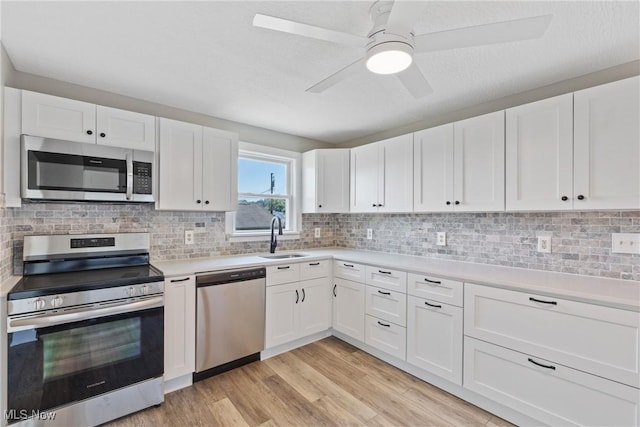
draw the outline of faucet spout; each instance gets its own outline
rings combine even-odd
[[[277,246],[277,238],[275,232],[275,224],[277,220],[278,226],[278,235],[283,235],[282,223],[281,222],[280,218],[274,215],[271,221],[271,230],[270,249],[270,253],[274,254]]]

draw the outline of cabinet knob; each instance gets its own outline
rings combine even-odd
[[[321,203],[320,205],[318,205],[319,208],[323,208],[322,207]]]
[[[102,132],[102,133],[99,134],[101,138],[102,136],[103,138],[106,137],[106,134]]]
[[[454,201],[455,205],[459,205],[460,203],[460,201],[455,201],[455,203]]]
[[[199,204],[201,203],[201,200],[197,200],[196,203]]]
[[[446,205],[451,205],[451,202],[450,201],[446,201]]]
[[[579,200],[584,200],[585,198],[585,196],[583,195],[578,195],[577,198]]]
[[[383,204],[377,204],[377,207],[383,207]]]
[[[206,205],[210,204],[210,203],[207,199],[205,202]]]
[[[375,204],[372,204],[372,207],[377,207],[377,204],[373,203]]]
[[[88,130],[87,129],[86,134],[91,135],[93,134],[93,131],[92,130]]]
[[[563,201],[567,201],[568,199],[568,197],[566,196],[562,196],[561,199]]]

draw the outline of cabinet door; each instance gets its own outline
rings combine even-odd
[[[573,94],[568,94],[512,108],[506,111],[506,210],[567,210],[573,207]]]
[[[237,176],[238,154],[238,135],[232,133],[204,127],[202,131],[202,194],[203,209],[209,211],[234,211],[237,206]]]
[[[637,388],[631,387],[577,370],[531,355],[518,352],[469,337],[464,337],[464,386],[469,389],[537,420],[543,425],[618,426],[638,426],[640,421],[640,395]]]
[[[346,280],[335,278],[333,289],[333,328],[338,331],[359,340],[364,342],[364,338],[365,286],[362,284]]]
[[[157,208],[167,210],[202,210],[202,126],[160,118],[159,161],[159,198]]]
[[[406,328],[397,325],[393,323],[382,320],[372,316],[365,315],[365,343],[371,346],[387,353],[402,360],[406,360]]]
[[[449,211],[453,210],[453,159],[454,155],[453,124],[452,123],[421,131],[414,133],[414,212],[428,212]]]
[[[266,288],[265,342],[265,348],[270,348],[299,338],[297,328],[301,295],[298,289],[298,282],[281,285],[271,286]]]
[[[383,178],[378,188],[378,196],[379,212],[411,212],[413,209],[413,134],[407,134],[380,142],[379,147],[381,151],[380,155],[383,160],[381,164],[382,169],[379,174]]]
[[[195,319],[196,293],[194,276],[165,279],[164,331],[164,352],[165,356],[164,363],[164,377],[165,381],[184,375],[191,374],[195,369],[195,340],[196,336]]]
[[[579,91],[574,94],[575,109],[574,114],[574,187],[574,209],[640,209],[640,77],[636,76],[616,82]]]
[[[505,153],[504,124],[504,110],[454,123],[454,210],[459,211],[503,211],[505,206],[504,197],[504,157]]]
[[[300,297],[299,308],[300,312],[299,319],[299,336],[302,337],[306,336],[329,329],[331,322],[330,314],[331,310],[331,303],[329,289],[330,282],[328,278],[319,278],[300,282]]]
[[[446,379],[458,385],[462,385],[463,335],[463,313],[462,308],[414,297],[408,295],[407,310],[407,361],[412,364]]]
[[[155,151],[155,117],[149,115],[118,109],[101,106],[97,106],[97,134],[96,139],[98,144],[148,151]]]
[[[322,213],[340,213],[349,212],[349,171],[350,155],[348,149],[327,149],[325,150],[317,150],[317,212]]]
[[[351,199],[350,212],[377,212],[379,203],[378,199],[379,167],[379,148],[377,143],[373,143],[351,149],[350,166],[350,173],[351,177],[350,186],[350,197]]]
[[[94,104],[43,94],[22,90],[22,134],[86,143],[96,143],[96,108]]]

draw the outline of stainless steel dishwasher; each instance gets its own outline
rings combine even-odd
[[[253,269],[229,270],[217,273],[196,276],[196,369],[192,380],[197,381],[260,359],[260,352],[264,349],[266,269],[262,267]]]

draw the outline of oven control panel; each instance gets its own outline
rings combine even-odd
[[[53,295],[49,295],[8,301],[8,314],[9,316],[34,312],[55,311],[71,307],[90,304],[101,304],[108,305],[123,299],[134,298],[163,294],[164,290],[164,281],[136,284],[68,293]]]

